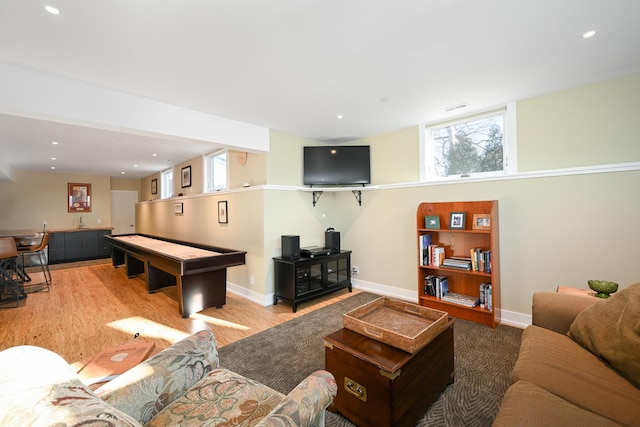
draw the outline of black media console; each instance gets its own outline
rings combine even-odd
[[[302,258],[295,260],[279,257],[274,258],[275,267],[274,271],[275,277],[275,283],[274,306],[280,300],[292,303],[295,314],[298,304],[340,289],[348,288],[352,292],[351,275],[350,251],[342,251],[328,255],[318,255],[311,258]]]

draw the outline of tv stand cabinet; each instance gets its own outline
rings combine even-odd
[[[298,304],[341,289],[348,288],[349,292],[352,292],[351,275],[350,251],[342,251],[328,255],[316,256],[312,258],[302,258],[295,260],[279,257],[274,258],[275,291],[274,298],[274,306],[280,300],[287,301],[293,305],[293,313],[297,311]]]

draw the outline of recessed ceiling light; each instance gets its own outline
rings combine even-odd
[[[337,115],[337,119],[341,120],[342,118],[343,120],[343,115],[339,114],[341,115]]]
[[[134,168],[137,168],[139,166],[136,164],[134,164]]]
[[[123,175],[127,172],[124,171],[122,171],[121,174]]]
[[[47,12],[54,15],[59,15],[60,13],[59,9],[56,8],[50,5],[45,5],[44,7]]]
[[[51,160],[55,161],[56,159],[56,157],[51,157]]]
[[[584,38],[589,38],[593,37],[596,33],[595,29],[590,31],[586,32],[581,36]]]
[[[52,145],[57,145],[60,144],[56,141],[52,141]]]
[[[388,102],[389,100],[389,98],[384,97],[379,100],[382,102]]]
[[[51,166],[51,169],[54,170],[55,170],[55,166]]]
[[[155,157],[158,155],[155,153],[153,153],[152,156]]]

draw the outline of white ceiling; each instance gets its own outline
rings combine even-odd
[[[640,71],[640,41],[638,21],[640,6],[639,0],[167,0],[46,0],[62,12],[57,17],[44,11],[42,0],[5,0],[0,3],[0,62],[309,138],[336,142],[374,135],[567,88]],[[116,176],[143,177],[188,159],[211,149],[211,143],[188,141],[184,143],[49,122],[6,114],[0,116],[0,153],[16,168],[49,170],[51,163],[48,144],[54,139],[60,141],[55,170]],[[448,114],[442,109],[465,102],[469,107]],[[590,40],[580,37],[590,29],[598,32]],[[159,154],[147,163],[149,153]]]

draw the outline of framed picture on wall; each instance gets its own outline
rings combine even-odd
[[[188,166],[181,169],[181,184],[182,188],[189,187],[191,186],[191,166]]]
[[[157,186],[158,180],[156,179],[152,179],[151,182],[151,194],[157,194]]]
[[[218,223],[228,223],[228,214],[227,201],[219,201],[218,204]]]
[[[91,184],[85,183],[68,183],[68,212],[91,212],[92,208],[91,201]]]

